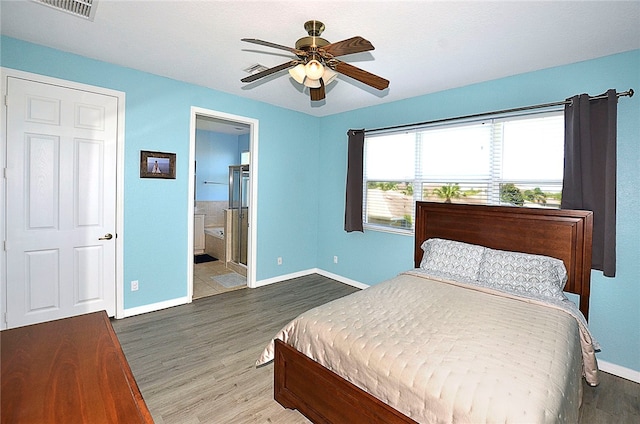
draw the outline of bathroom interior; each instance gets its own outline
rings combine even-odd
[[[200,115],[196,116],[195,159],[194,257],[193,300],[246,287],[249,204],[249,171],[250,127],[245,124]]]

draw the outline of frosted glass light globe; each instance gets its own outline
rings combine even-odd
[[[305,72],[308,78],[315,80],[319,80],[322,76],[324,72],[324,68],[322,64],[314,59],[310,61],[305,65]]]
[[[295,79],[298,83],[302,84],[304,80],[305,76],[305,67],[303,64],[299,64],[294,67],[295,68],[289,69],[289,73],[291,77]]]

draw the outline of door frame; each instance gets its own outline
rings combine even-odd
[[[187,273],[188,277],[188,291],[187,296],[190,302],[193,297],[194,236],[194,225],[193,218],[195,210],[195,182],[193,177],[195,173],[196,117],[203,116],[248,125],[250,129],[249,156],[250,169],[249,184],[249,226],[247,260],[247,287],[256,288],[257,230],[257,191],[259,121],[253,118],[192,106],[190,114],[189,174],[187,219],[188,225]]]
[[[0,102],[0,123],[4,131],[0,131],[0,162],[3,168],[2,179],[0,186],[0,209],[3,213],[3,218],[0,224],[0,239],[3,243],[0,259],[0,318],[0,330],[6,328],[6,301],[7,297],[6,260],[6,250],[5,246],[6,238],[6,186],[7,160],[6,156],[7,142],[7,117],[6,100],[8,85],[8,78],[13,77],[51,85],[91,92],[117,98],[117,118],[116,163],[116,229],[116,241],[115,272],[116,280],[115,284],[116,298],[115,319],[124,317],[123,269],[124,213],[124,162],[125,140],[125,92],[110,89],[13,69],[4,67],[0,67],[2,102]]]

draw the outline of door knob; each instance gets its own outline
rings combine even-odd
[[[101,237],[97,240],[111,240],[113,237],[113,235],[109,233],[108,233],[103,237]]]

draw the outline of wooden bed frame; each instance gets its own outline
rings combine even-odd
[[[421,244],[425,239],[438,237],[486,246],[490,248],[551,256],[563,260],[567,269],[568,279],[565,291],[580,295],[580,310],[588,319],[593,215],[590,211],[561,210],[416,202],[415,251],[414,255],[415,267],[419,266],[422,256]],[[352,424],[395,423],[416,423],[407,417],[281,341],[276,339],[274,366],[274,399],[287,408],[297,409],[314,423],[348,423]]]

